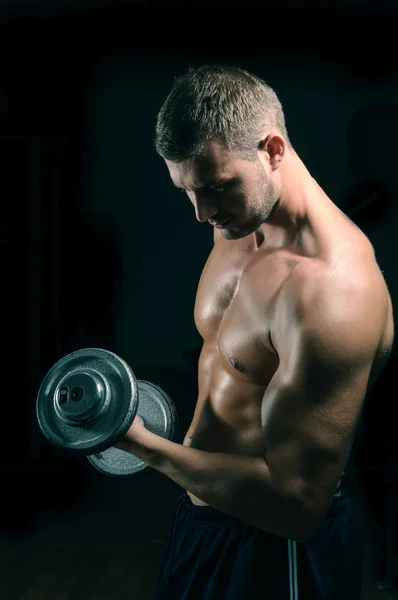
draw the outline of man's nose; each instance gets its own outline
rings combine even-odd
[[[192,200],[195,210],[196,219],[200,222],[205,222],[212,218],[218,213],[218,209],[215,204],[215,203],[209,200],[199,199],[195,196]]]

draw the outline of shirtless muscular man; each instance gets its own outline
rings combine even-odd
[[[176,79],[157,117],[155,145],[174,183],[191,200],[197,220],[214,227],[214,245],[201,276],[195,306],[195,322],[203,341],[198,370],[199,393],[193,419],[182,445],[151,434],[137,418],[121,445],[185,489],[178,499],[157,582],[156,600],[299,600],[359,600],[361,584],[360,528],[341,480],[367,390],[381,372],[392,346],[394,329],[391,299],[368,238],[331,200],[313,178],[293,148],[286,129],[283,108],[274,90],[258,77],[242,69],[221,65],[210,65],[190,70]]]

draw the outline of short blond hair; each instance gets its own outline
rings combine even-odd
[[[178,162],[190,158],[201,155],[210,141],[218,141],[224,148],[254,160],[257,155],[258,145],[265,131],[277,129],[290,145],[285,122],[284,111],[276,93],[265,81],[241,68],[222,65],[206,65],[198,68],[191,68],[184,74],[176,78],[168,95],[157,116],[155,140],[156,151],[165,159]]]

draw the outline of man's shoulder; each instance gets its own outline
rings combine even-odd
[[[346,345],[348,353],[355,354],[364,350],[375,348],[385,326],[386,314],[388,303],[388,293],[383,276],[376,263],[369,258],[364,257],[335,263],[311,259],[300,261],[286,279],[281,289],[275,311],[279,317],[278,321],[284,323],[284,341],[299,330],[304,340],[322,340],[332,348]]]
[[[346,252],[342,249],[335,257],[326,259],[318,258],[308,258],[299,261],[286,280],[286,285],[291,288],[297,301],[305,305],[324,298],[345,300],[362,297],[367,299],[380,297],[380,293],[385,296],[386,288],[384,279],[372,249],[367,248],[362,251],[350,251],[348,246]]]

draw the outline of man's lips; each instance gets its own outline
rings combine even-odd
[[[223,229],[231,220],[232,219],[227,219],[221,222],[215,223],[214,222],[214,227],[218,229]]]

